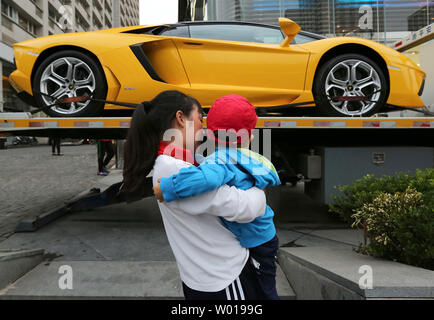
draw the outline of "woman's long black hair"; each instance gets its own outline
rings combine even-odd
[[[164,132],[172,127],[172,121],[175,117],[176,113],[180,110],[188,117],[196,104],[199,112],[203,112],[200,103],[194,98],[175,90],[169,90],[159,94],[151,101],[146,101],[134,111],[124,147],[124,153],[123,186],[121,192],[128,194],[142,194],[144,187],[144,182],[146,177],[153,168],[157,155],[159,144],[163,136]]]

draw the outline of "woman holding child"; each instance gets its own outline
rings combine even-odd
[[[199,102],[195,99],[177,91],[165,91],[135,110],[125,146],[124,192],[135,192],[143,187],[146,175],[153,169],[154,193],[162,200],[158,203],[169,242],[177,262],[186,299],[207,299],[211,300],[278,299],[275,289],[275,259],[278,244],[272,219],[274,214],[266,203],[263,187],[280,184],[277,174],[269,161],[257,154],[247,152],[239,142],[230,148],[218,148],[216,153],[206,158],[200,167],[193,155],[199,142],[194,140],[202,130],[203,111]],[[254,111],[244,115],[243,125],[250,134],[256,123],[256,115],[253,106],[234,95],[235,102]],[[238,164],[228,165],[218,160],[223,156],[237,159],[245,157],[241,168]],[[189,133],[190,124],[194,134]]]

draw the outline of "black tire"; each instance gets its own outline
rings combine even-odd
[[[313,86],[313,92],[314,98],[319,114],[325,116],[343,117],[358,116],[367,117],[379,112],[385,106],[388,95],[388,85],[386,77],[383,70],[373,61],[364,55],[358,54],[342,54],[331,59],[322,65],[317,72]],[[358,73],[368,73],[369,67],[376,71],[372,73],[375,84],[360,89],[357,84],[363,79],[367,79],[367,77],[358,79],[356,75],[356,81],[351,82],[350,73],[356,60],[361,61],[355,69]],[[350,101],[345,105],[348,110],[343,109],[344,102],[330,101],[330,96],[356,95],[360,95],[360,91],[366,96],[373,95],[369,98],[376,102],[364,102]],[[346,83],[345,90],[335,87],[329,90],[329,94],[326,93],[326,86],[332,77]],[[340,79],[333,72],[349,72]],[[348,65],[349,69],[345,71],[343,65]],[[363,104],[367,105],[366,110],[362,110]],[[357,108],[359,108],[358,113],[357,115]],[[331,72],[334,75],[330,76]]]
[[[61,64],[54,69],[57,75],[62,71],[67,72],[68,66],[67,62],[74,66],[77,66],[76,72],[84,78],[88,72],[91,85],[86,88],[75,89],[73,94],[74,84],[71,86],[66,85],[65,89],[69,92],[59,96],[58,98],[71,94],[72,96],[81,95],[88,95],[92,94],[93,98],[106,99],[107,91],[107,84],[104,73],[101,66],[98,61],[88,55],[78,51],[72,50],[63,50],[52,54],[45,59],[38,67],[33,80],[32,87],[36,103],[40,107],[44,107],[50,104],[54,100],[39,93],[45,91],[51,95],[61,88],[62,86],[50,80],[45,80],[43,85],[41,81],[42,76],[46,77],[51,69],[51,65]],[[87,101],[87,103],[81,104],[73,104],[77,107],[77,111],[71,110],[72,104],[66,104],[62,106],[56,106],[53,108],[46,108],[42,110],[51,117],[79,117],[96,116],[101,114],[104,107],[104,102]],[[74,74],[71,82],[76,78]],[[63,80],[55,79],[58,80],[63,83]],[[81,81],[86,81],[86,79],[81,79]],[[67,73],[64,78],[67,79]],[[93,77],[89,75],[92,73]],[[49,92],[50,90],[55,92]]]

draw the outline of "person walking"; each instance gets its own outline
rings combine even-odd
[[[61,140],[60,137],[56,136],[52,137],[51,137],[52,155],[55,156],[55,155],[59,156],[63,156],[63,154],[61,154],[60,149]],[[57,155],[55,152],[57,149]]]
[[[191,198],[169,202],[158,202],[167,236],[176,260],[182,282],[184,296],[188,300],[209,299],[213,300],[262,299],[263,293],[253,263],[249,256],[249,250],[243,247],[235,236],[222,224],[220,216],[229,221],[247,223],[264,214],[266,207],[265,192],[255,187],[245,190],[224,185],[214,190]],[[152,101],[144,103],[134,111],[124,150],[124,178],[121,192],[130,193],[144,192],[146,175],[153,169],[153,184],[157,185],[158,179],[176,174],[182,168],[197,164],[193,155],[198,143],[195,138],[202,129],[203,110],[197,100],[178,91],[165,91],[156,96]],[[195,134],[186,134],[191,123]],[[169,133],[175,133],[175,138],[170,138]],[[193,150],[186,147],[192,146]]]
[[[107,168],[108,163],[110,162],[114,155],[113,145],[111,139],[99,139],[97,143],[98,153],[98,175],[102,175],[104,176],[108,175],[110,171]]]

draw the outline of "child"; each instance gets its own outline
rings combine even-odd
[[[246,141],[242,142],[242,134],[237,135],[237,143],[215,148],[216,152],[206,158],[202,164],[181,169],[178,174],[165,178],[161,178],[160,183],[154,186],[154,193],[159,200],[168,202],[198,195],[216,189],[225,184],[245,190],[255,186],[261,189],[282,184],[272,163],[264,157],[247,149],[252,137],[251,132],[256,126],[257,116],[254,108],[247,99],[237,95],[229,95],[216,100],[209,112],[207,118],[207,128],[213,131],[230,129],[248,134]],[[248,223],[229,222],[221,218],[223,223],[238,239],[242,246],[249,249],[251,260],[259,277],[259,281],[265,295],[264,299],[279,300],[276,289],[276,262],[278,246],[278,241],[273,220],[274,213],[267,204],[264,215]]]

